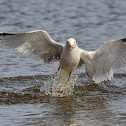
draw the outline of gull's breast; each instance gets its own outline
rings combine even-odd
[[[80,56],[79,56],[78,52],[73,53],[75,52],[71,53],[63,53],[61,56],[60,61],[60,65],[61,69],[68,70],[66,71],[71,71],[72,72],[75,68],[76,70],[76,68],[78,65],[80,60]]]

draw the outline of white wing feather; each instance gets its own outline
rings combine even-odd
[[[105,80],[110,80],[113,76],[113,72],[115,69],[122,68],[126,67],[126,39],[120,39],[122,40],[110,41],[106,42],[99,48],[96,51],[90,52],[82,50],[81,51],[81,59],[85,64],[86,71],[87,75],[97,83],[99,83]]]
[[[60,59],[60,55],[62,51],[64,45],[56,42],[50,38],[50,37],[46,31],[40,30],[36,30],[38,31],[28,32],[29,33],[16,34],[0,33],[0,44],[8,47],[13,48],[26,55],[27,56],[33,57],[42,60],[47,63],[53,61],[58,60]]]

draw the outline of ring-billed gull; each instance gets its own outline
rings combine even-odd
[[[46,31],[41,30],[37,30],[37,31],[28,32],[26,33],[18,34],[0,33],[0,44],[8,47],[13,48],[26,55],[27,56],[31,56],[39,59],[45,61],[43,62],[48,63],[52,61],[60,61],[58,70],[57,73],[60,69],[60,73],[59,82],[62,83],[68,83],[72,72],[73,71],[79,66],[83,64],[85,64],[86,73],[88,77],[97,83],[99,83],[106,80],[110,80],[113,76],[113,72],[115,69],[122,68],[126,67],[126,39],[114,40],[113,40],[106,42],[99,47],[96,51],[86,51],[78,47],[75,39],[73,38],[69,38],[66,43],[65,45],[54,41],[51,38]]]

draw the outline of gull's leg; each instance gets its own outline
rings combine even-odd
[[[60,69],[60,66],[59,66],[57,71],[56,72],[53,76],[53,78],[54,80],[56,76]]]
[[[68,85],[69,83],[72,72],[70,72],[69,75],[67,83]]]

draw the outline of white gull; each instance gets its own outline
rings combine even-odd
[[[46,31],[41,30],[37,30],[37,31],[28,32],[26,33],[18,34],[0,33],[0,44],[8,47],[13,48],[26,55],[32,57],[37,58],[44,61],[45,63],[49,63],[53,61],[60,61],[58,70],[57,73],[60,69],[60,72],[59,83],[68,83],[70,79],[71,73],[79,66],[83,64],[85,65],[86,71],[87,76],[91,79],[97,83],[99,83],[103,81],[110,80],[113,76],[113,71],[116,69],[122,68],[126,67],[126,39],[114,40],[113,40],[106,42],[99,47],[96,51],[86,51],[78,47],[75,39],[73,38],[69,38],[66,43],[65,45],[54,41],[51,38]]]

